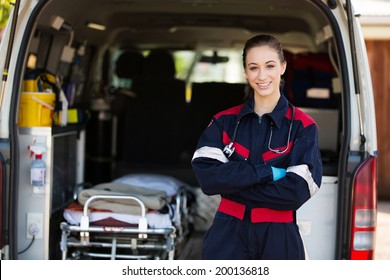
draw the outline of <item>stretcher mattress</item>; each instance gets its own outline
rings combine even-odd
[[[131,214],[125,213],[119,213],[113,212],[109,210],[103,210],[90,208],[89,216],[89,220],[91,225],[99,226],[126,227],[134,226],[138,225],[139,221],[140,215]],[[169,214],[163,214],[156,211],[149,211],[146,216],[148,223],[148,228],[167,228],[172,226],[171,218]],[[72,225],[79,225],[81,218],[83,214],[83,206],[76,202],[72,202],[64,211],[64,217],[67,222]]]
[[[60,227],[62,232],[61,243],[62,259],[81,259],[85,258],[100,259],[174,259],[176,254],[183,249],[183,245],[190,233],[190,227],[189,210],[187,196],[190,192],[189,186],[173,177],[156,174],[129,174],[108,183],[99,184],[91,188],[82,190],[78,195],[78,200],[70,204],[64,211],[63,215],[66,222],[61,223]]]

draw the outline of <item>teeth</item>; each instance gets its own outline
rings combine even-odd
[[[270,83],[271,82],[267,83],[258,83],[259,86],[264,87],[269,85]]]

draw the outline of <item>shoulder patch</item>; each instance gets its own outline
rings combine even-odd
[[[220,112],[215,115],[214,117],[217,119],[224,115],[238,115],[238,114],[241,110],[244,105],[245,104],[241,104],[241,105],[236,106]]]
[[[303,125],[304,129],[305,128],[312,124],[316,124],[314,120],[309,115],[305,113],[301,110],[295,107],[294,106],[295,110],[295,115],[294,120],[300,121]],[[287,114],[289,115],[289,119],[291,119],[291,114]],[[290,107],[289,110],[291,110]]]

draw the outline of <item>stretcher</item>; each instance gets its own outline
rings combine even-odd
[[[175,190],[166,191],[168,183],[172,183],[172,178],[166,176],[145,174],[137,174],[125,177],[132,183],[137,182],[136,186],[128,184],[121,179],[110,183],[98,185],[91,189],[80,192],[78,200],[70,204],[64,211],[64,222],[60,223],[61,233],[61,242],[62,260],[75,259],[163,259],[173,260],[177,258],[178,248],[183,247],[191,232],[191,206],[188,200],[189,189],[179,181],[175,180]],[[158,190],[150,188],[154,184],[162,189]],[[147,181],[152,184],[139,184],[141,177],[143,182]],[[119,188],[122,192],[117,191]]]

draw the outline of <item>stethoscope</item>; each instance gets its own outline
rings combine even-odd
[[[273,152],[279,154],[283,154],[287,152],[289,148],[289,143],[290,141],[292,128],[295,115],[295,109],[294,107],[290,102],[289,105],[290,106],[292,110],[292,114],[291,121],[289,126],[289,130],[286,147],[284,150],[279,150],[271,148],[271,145],[273,133],[273,129],[274,125],[272,121],[271,125],[270,135],[269,139],[268,144],[268,149]],[[240,122],[240,120],[238,120],[235,126],[234,133],[233,131],[233,136],[231,139],[230,143],[224,147],[223,152],[228,158],[234,153],[235,149],[235,147],[233,147],[237,134],[238,129]]]

